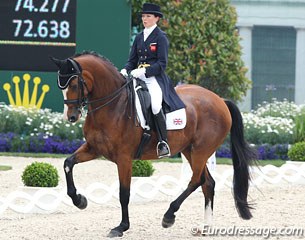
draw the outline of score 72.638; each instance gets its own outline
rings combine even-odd
[[[15,25],[14,37],[35,38],[45,38],[58,39],[60,43],[60,41],[64,39],[68,39],[71,35],[70,30],[70,24],[69,17],[65,19],[58,18],[58,16],[54,19],[50,19],[47,15],[52,16],[60,15],[64,16],[67,12],[69,6],[70,0],[66,0],[62,1],[56,0],[49,1],[49,0],[38,1],[28,0],[17,0],[16,4],[14,9],[16,13],[21,12],[27,15],[32,15],[35,19],[13,19],[12,21]],[[38,5],[34,6],[34,1]]]

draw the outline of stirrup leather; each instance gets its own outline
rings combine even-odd
[[[170,148],[167,142],[165,141],[160,141],[162,142],[158,142],[157,147],[157,152],[158,158],[162,158],[171,156],[170,149]],[[161,146],[159,145],[163,145],[163,147],[165,147],[167,151],[165,152],[161,152],[162,149],[160,149]]]

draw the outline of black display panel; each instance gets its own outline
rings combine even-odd
[[[75,53],[76,43],[76,0],[0,0],[0,70],[42,71],[56,71],[56,66],[49,61],[49,56],[55,56],[58,58],[67,58]]]

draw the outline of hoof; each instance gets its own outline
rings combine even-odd
[[[168,228],[172,226],[175,222],[175,216],[172,217],[174,218],[168,218],[164,216],[162,222],[162,227],[164,228]]]
[[[122,237],[123,236],[123,232],[113,229],[112,229],[108,235],[106,236],[110,238],[117,237]]]
[[[74,205],[76,205],[76,207],[78,207],[80,209],[85,209],[87,207],[88,203],[86,197],[82,196],[84,195],[78,194],[79,203]]]

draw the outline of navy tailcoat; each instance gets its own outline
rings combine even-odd
[[[168,105],[169,111],[177,110],[185,107],[184,103],[181,100],[177,94],[173,86],[172,82],[166,74],[165,71],[167,65],[168,59],[168,54],[169,42],[165,32],[161,31],[159,27],[156,27],[153,31],[148,37],[144,43],[143,31],[137,35],[135,39],[132,47],[130,52],[128,61],[124,68],[129,72],[134,69],[135,69],[141,64],[150,64],[150,66],[146,68],[146,78],[154,76],[161,88],[163,93],[163,101]]]

